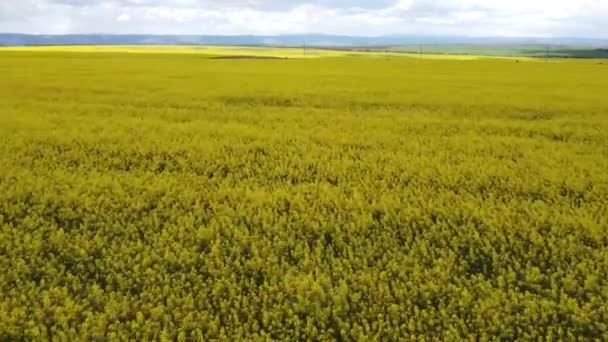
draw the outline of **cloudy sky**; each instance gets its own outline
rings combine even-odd
[[[267,35],[297,33],[315,33],[359,35],[411,34],[436,35],[495,36],[559,36],[601,38],[608,38],[608,0],[363,0],[160,0],[0,0],[0,32],[40,33],[45,34],[86,33],[200,34],[260,34]]]

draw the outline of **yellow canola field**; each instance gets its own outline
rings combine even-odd
[[[539,63],[517,63],[511,59],[362,58],[358,55],[329,58],[250,59],[209,59],[213,56],[300,54],[298,49],[155,47],[77,47],[0,49],[0,341],[511,341],[608,341],[608,64],[595,60],[564,60]]]
[[[215,56],[240,56],[263,57],[290,58],[348,57],[403,57],[429,59],[472,60],[483,58],[506,59],[515,59],[511,57],[495,57],[468,55],[428,54],[421,55],[412,53],[386,52],[371,52],[295,47],[264,47],[242,46],[198,46],[176,45],[172,46],[162,45],[109,45],[105,46],[85,45],[75,46],[46,46],[24,47],[0,47],[0,51],[47,52],[69,52],[92,53],[97,52],[120,53],[146,53],[179,54],[197,54]],[[533,61],[538,59],[521,57],[517,60]]]

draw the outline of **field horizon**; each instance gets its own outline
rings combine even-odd
[[[0,46],[0,51],[79,52],[83,53],[104,52],[125,53],[174,53],[240,57],[251,56],[286,58],[345,57],[407,57],[445,59],[505,58],[524,59],[608,59],[608,49],[594,48],[572,45],[540,45],[536,44],[522,45],[462,44],[446,44],[442,45],[432,44],[416,45],[358,46],[320,46],[310,45],[294,46],[260,45],[222,45],[154,44],[148,45],[144,44],[130,45],[111,44],[97,45],[93,44],[63,45],[52,45],[16,46]]]

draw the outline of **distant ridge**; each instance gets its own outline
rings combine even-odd
[[[223,36],[213,35],[139,35],[81,34],[57,35],[43,35],[8,33],[0,33],[0,45],[9,46],[62,45],[256,45],[291,46],[344,47],[355,46],[359,47],[368,46],[391,46],[421,44],[478,44],[483,45],[534,44],[582,46],[597,48],[608,48],[608,39],[570,38],[484,37],[434,36],[406,36],[397,35],[370,37],[358,36],[348,36],[313,34],[268,36],[246,35]]]

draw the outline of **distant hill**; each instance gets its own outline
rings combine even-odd
[[[9,46],[58,45],[243,45],[308,46],[328,47],[371,46],[394,46],[409,45],[470,44],[493,45],[521,44],[583,46],[596,49],[608,47],[608,39],[562,38],[533,38],[475,37],[440,36],[401,36],[397,35],[373,37],[326,35],[314,34],[298,35],[263,36],[247,35],[223,36],[199,35],[118,35],[96,34],[43,35],[0,33],[0,45]]]

